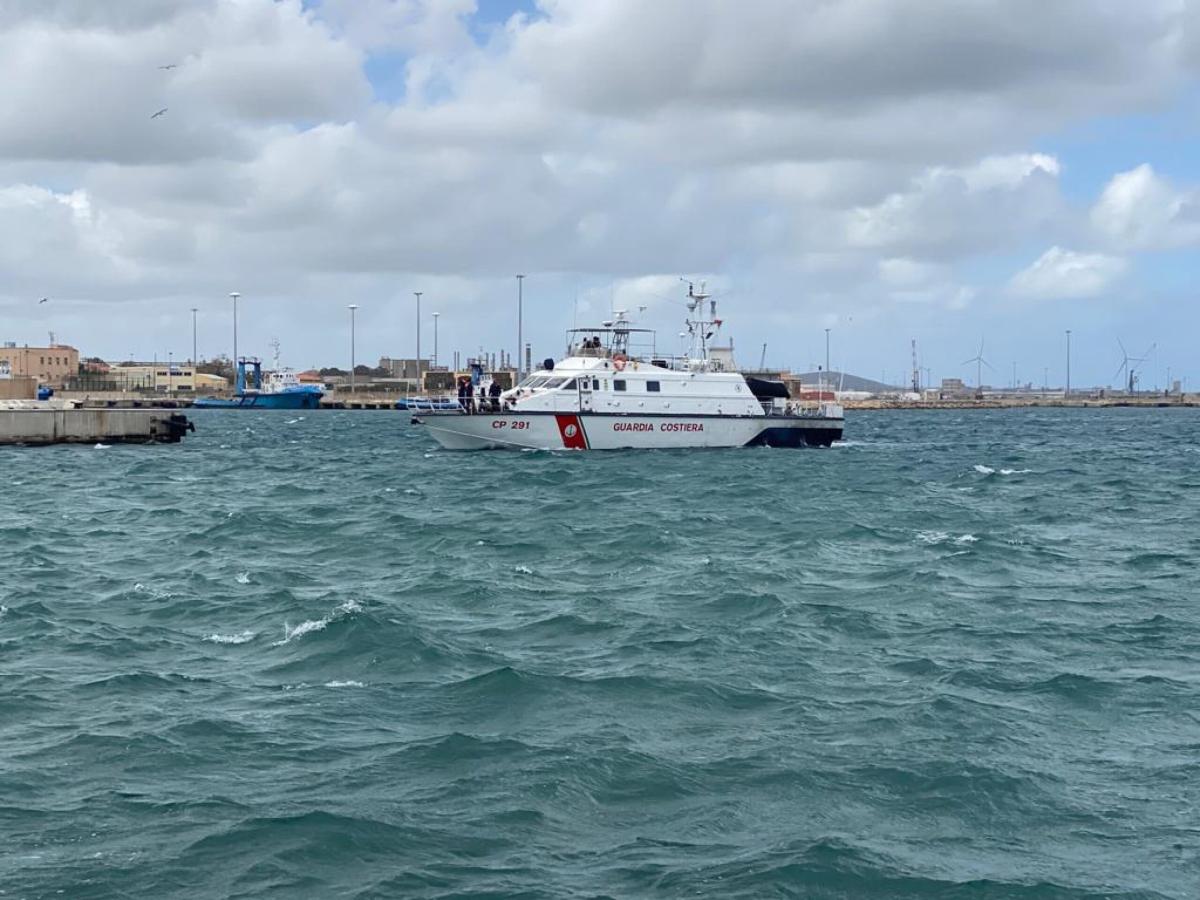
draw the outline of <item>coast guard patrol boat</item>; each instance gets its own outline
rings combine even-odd
[[[805,408],[793,401],[783,383],[745,376],[709,353],[709,342],[723,325],[711,296],[689,284],[685,336],[691,343],[681,358],[640,358],[631,351],[631,340],[654,335],[651,330],[633,328],[623,312],[599,328],[569,330],[566,357],[559,361],[547,360],[543,369],[502,394],[495,406],[484,400],[457,415],[413,416],[412,423],[428,428],[431,435],[446,449],[576,449],[681,448],[761,446],[782,447],[829,446],[843,435],[844,417],[841,406],[829,401]]]

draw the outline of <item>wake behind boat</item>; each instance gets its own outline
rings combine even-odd
[[[683,358],[638,357],[630,351],[633,336],[654,336],[651,330],[633,328],[622,312],[601,328],[569,330],[567,354],[561,361],[546,360],[545,368],[494,399],[481,399],[478,406],[469,401],[461,413],[432,417],[415,415],[411,422],[428,428],[432,436],[446,449],[553,449],[704,448],[755,446],[788,447],[829,446],[843,435],[844,417],[840,404],[825,402],[807,408],[792,400],[784,384],[727,371],[723,362],[710,356],[708,343],[721,327],[714,299],[689,285],[687,331],[692,343]]]

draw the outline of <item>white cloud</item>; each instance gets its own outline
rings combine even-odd
[[[875,205],[858,207],[846,216],[845,238],[850,245],[946,257],[996,249],[1045,230],[1064,214],[1065,206],[1057,185],[1059,165],[1055,158],[1041,154],[1022,154],[999,157],[987,157],[971,166],[955,168],[935,166],[913,179],[905,190],[893,193]]]
[[[44,317],[75,303],[69,325],[127,350],[116,305],[185,310],[238,287],[249,299],[246,330],[257,315],[315,360],[352,293],[365,328],[375,304],[378,341],[410,345],[407,315],[393,315],[396,298],[423,284],[446,310],[441,335],[466,347],[492,338],[496,291],[507,291],[514,270],[530,272],[527,300],[546,311],[525,321],[557,342],[579,283],[637,301],[650,277],[661,295],[679,292],[678,274],[720,271],[737,281],[736,315],[777,329],[827,313],[862,323],[897,302],[925,303],[933,313],[989,294],[957,270],[964,262],[1025,246],[1077,246],[1079,216],[1060,192],[1058,158],[1026,150],[1044,135],[1097,115],[1160,105],[1188,75],[1176,0],[1100,7],[1085,1],[982,0],[949,8],[864,1],[768,0],[736,7],[720,0],[541,0],[536,11],[481,30],[471,0],[122,0],[8,0],[0,5],[0,304],[14,310],[31,294],[62,298]],[[1099,215],[1104,233],[1178,237],[1187,208],[1152,190],[1148,196],[1175,212],[1146,232],[1127,224],[1150,214]],[[177,312],[162,312],[164,331],[186,331]]]
[[[1081,253],[1053,246],[1027,268],[1019,272],[1011,279],[1010,288],[1018,295],[1034,299],[1073,299],[1094,297],[1103,293],[1127,271],[1127,262],[1119,257],[1095,253]]]
[[[1200,190],[1181,191],[1157,175],[1149,164],[1142,164],[1135,169],[1115,175],[1106,186],[1100,198],[1091,211],[1092,224],[1103,234],[1117,245],[1128,249],[1165,249],[1200,244]]]

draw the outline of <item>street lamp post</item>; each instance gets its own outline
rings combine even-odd
[[[236,373],[238,363],[237,320],[237,312],[238,300],[241,295],[235,291],[229,294],[233,301],[233,352],[234,356],[233,361],[234,369]]]
[[[356,387],[355,364],[355,315],[358,305],[353,303],[348,305],[351,315],[351,356],[350,377],[351,393],[354,394]]]
[[[197,353],[197,308],[191,308],[193,323],[193,357],[191,361],[193,368],[194,369],[198,362]]]
[[[516,382],[519,383],[522,378],[523,355],[524,351],[523,334],[523,284],[524,274],[517,274],[516,277],[518,285],[518,351],[516,371]]]
[[[421,389],[421,350],[420,346],[421,328],[421,322],[420,303],[423,292],[419,291],[414,292],[416,300],[416,374],[418,385],[418,393]]]
[[[825,370],[827,377],[830,371],[830,336],[831,328],[825,328],[826,343],[825,366]]]
[[[1069,328],[1066,332],[1066,369],[1065,390],[1064,397],[1069,399],[1070,389],[1070,360],[1071,338],[1071,331]]]
[[[438,320],[440,313],[438,312],[433,312],[432,314],[434,326],[434,345],[432,361],[432,365],[436,368],[438,364]]]
[[[173,372],[173,351],[168,351],[168,366],[167,379],[168,395],[171,395],[173,391],[173,384],[172,380]]]

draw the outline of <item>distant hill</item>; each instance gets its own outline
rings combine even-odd
[[[831,372],[809,372],[801,374],[793,374],[792,377],[806,384],[816,384],[823,378],[825,382],[836,390],[877,393],[904,391],[906,388],[889,385],[873,380],[845,373]]]

